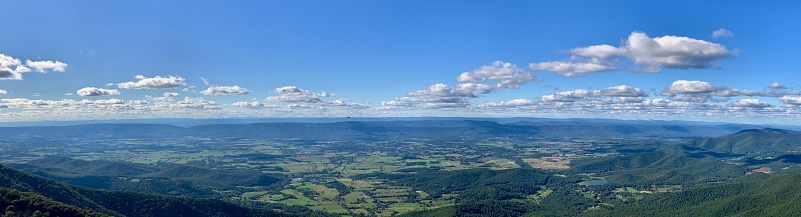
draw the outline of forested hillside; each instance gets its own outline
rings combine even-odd
[[[303,208],[299,209],[276,205],[276,209],[284,211],[277,211],[273,209],[255,209],[243,207],[223,201],[212,199],[195,199],[183,197],[165,196],[125,191],[117,191],[99,190],[72,186],[16,170],[0,164],[0,187],[30,193],[22,196],[44,199],[43,201],[52,200],[74,207],[87,210],[113,216],[327,216],[327,214]],[[67,207],[62,209],[71,209]]]

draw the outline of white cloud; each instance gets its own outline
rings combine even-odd
[[[479,105],[478,107],[499,108],[516,108],[532,106],[536,105],[536,102],[526,99],[513,99],[515,100],[496,102],[490,102]]]
[[[345,108],[356,109],[364,109],[369,108],[367,105],[355,103],[349,103],[347,102],[343,99],[336,99],[338,100],[334,100],[327,103],[328,106],[332,106]]]
[[[527,73],[522,69],[517,67],[513,64],[500,61],[495,61],[490,65],[481,67],[469,72],[463,72],[455,79],[460,82],[484,82],[488,80],[495,81],[498,88],[519,88],[519,86],[533,80],[537,79],[529,73]]]
[[[627,50],[626,56],[636,64],[642,66],[643,71],[650,72],[659,72],[661,68],[684,69],[694,68],[699,69],[712,68],[717,60],[730,57],[736,55],[736,51],[729,51],[722,45],[692,38],[676,36],[666,36],[655,38],[650,38],[645,33],[633,32],[629,37],[625,46]]]
[[[324,91],[320,93],[316,93],[303,89],[298,88],[294,86],[287,86],[283,87],[277,88],[273,92],[278,96],[271,96],[266,98],[267,101],[286,102],[294,103],[298,102],[311,103],[319,103],[324,101],[319,98],[330,97],[336,95],[332,93],[330,94]]]
[[[106,105],[121,104],[123,104],[125,103],[125,101],[119,99],[111,98],[113,99],[101,100],[82,100],[81,102],[85,104]]]
[[[171,104],[168,106],[172,108],[191,109],[217,110],[222,108],[221,107],[221,106],[217,103],[213,101],[209,101],[202,98],[195,98],[185,97],[184,100],[176,102],[175,104]]]
[[[156,76],[152,78],[148,78],[142,75],[138,75],[134,77],[139,80],[135,82],[130,82],[120,83],[116,85],[120,88],[127,89],[161,89],[174,88],[186,86],[185,79],[181,77],[173,76],[166,77]]]
[[[481,86],[479,85],[458,86],[455,89],[444,84],[429,85],[427,89],[408,93],[405,97],[392,99],[394,100],[382,102],[382,106],[409,107],[438,108],[443,108],[464,107],[468,105],[467,99],[479,97],[474,91],[481,93],[487,92],[485,89],[477,88]]]
[[[597,90],[593,91],[593,96],[600,97],[645,97],[649,95],[646,92],[639,88],[629,86],[625,85],[616,86],[607,88],[601,90]]]
[[[249,90],[246,89],[238,86],[212,86],[207,89],[203,91],[201,91],[201,94],[206,95],[239,95],[248,94]]]
[[[20,80],[22,79],[22,75],[19,73],[9,68],[0,68],[0,80]]]
[[[26,60],[26,66],[34,69],[38,72],[45,73],[47,69],[48,70],[52,70],[58,72],[64,72],[67,66],[67,64],[62,62],[56,61],[36,61]]]
[[[86,87],[76,91],[77,94],[81,96],[95,96],[114,95],[120,95],[120,92],[117,90],[106,89],[93,87]]]
[[[633,101],[640,102],[644,99],[640,98],[649,96],[646,92],[639,88],[623,85],[618,86],[615,86],[598,90],[591,91],[580,89],[568,91],[558,92],[554,94],[541,96],[540,100],[545,103],[556,102],[571,102],[591,100],[590,98],[607,98],[604,102],[616,103],[619,102],[629,102]]]
[[[586,90],[582,89],[579,89],[575,90],[559,92],[558,92],[554,94],[541,96],[541,101],[544,102],[573,102],[581,100],[585,98],[586,97],[590,96],[590,92]]]
[[[566,60],[560,61],[533,63],[529,64],[529,69],[550,71],[562,76],[571,77],[583,76],[588,73],[621,70],[617,65],[617,58],[625,57],[637,66],[626,70],[641,72],[660,72],[663,68],[678,69],[699,69],[716,68],[717,60],[735,56],[737,52],[728,50],[723,45],[686,37],[674,36],[667,36],[652,38],[641,32],[632,32],[622,47],[616,47],[609,45],[597,45],[572,49],[570,52],[572,56]]]
[[[674,94],[689,94],[710,93],[718,90],[721,88],[706,82],[695,80],[692,81],[688,80],[676,80],[669,86],[663,92]]]
[[[617,70],[613,63],[599,61],[597,60],[579,60],[579,58],[572,58],[571,60],[561,61],[534,63],[529,64],[529,69],[534,70],[541,70],[550,71],[562,76],[569,77],[576,77],[585,75],[586,73],[597,72],[604,72]]]
[[[711,35],[711,37],[715,38],[728,37],[733,37],[734,35],[734,33],[730,31],[723,28],[721,28],[719,29],[714,31]]]
[[[770,107],[770,104],[761,100],[757,99],[742,99],[740,100],[735,102],[731,104],[730,105],[730,106],[735,107],[756,108],[761,108]]]
[[[248,102],[244,102],[244,101],[242,102],[236,102],[232,104],[233,106],[247,108],[264,108],[265,106],[265,104],[257,101]]]
[[[22,65],[21,61],[18,59],[2,54],[0,54],[0,68],[3,68],[13,66],[17,66]]]
[[[498,90],[510,88],[514,89],[530,81],[540,81],[537,78],[512,64],[500,61],[496,61],[489,65],[483,66],[477,69],[467,72],[463,72],[455,79],[460,82],[464,82],[452,87],[441,83],[429,85],[427,89],[407,93],[405,97],[398,98],[388,101],[383,101],[381,104],[386,107],[410,107],[433,108],[456,108],[469,106],[468,100],[472,98],[476,98],[484,94],[488,94]],[[494,83],[488,84],[483,82],[493,81]]]
[[[713,85],[707,82],[699,81],[678,80],[675,81],[663,91],[661,95],[670,97],[672,100],[692,102],[722,101],[728,101],[727,98],[720,99],[712,98],[713,97],[726,97],[747,96],[752,97],[756,96],[765,97],[780,97],[790,95],[801,95],[801,91],[780,91],[776,89],[766,91],[744,90],[729,87]]]
[[[786,89],[788,88],[784,85],[777,82],[776,82],[772,83],[772,84],[768,86],[768,88],[775,89]]]
[[[0,89],[0,95],[4,95],[8,93],[6,90]]]
[[[174,92],[165,92],[163,95],[163,97],[177,97],[182,96],[178,93]]]
[[[792,97],[784,96],[779,98],[780,101],[787,105],[791,105],[796,106],[801,105],[801,97]]]
[[[30,72],[31,71],[28,67],[23,66],[20,60],[0,53],[0,80],[22,80],[22,73]]]

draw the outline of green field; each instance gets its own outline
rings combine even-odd
[[[304,195],[297,191],[292,189],[286,189],[281,191],[282,193],[286,194],[291,195],[297,198],[298,199],[287,199],[280,201],[283,203],[290,206],[294,205],[307,206],[313,206],[320,205],[320,203],[304,196]]]

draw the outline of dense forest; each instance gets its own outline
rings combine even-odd
[[[3,196],[12,197],[16,194],[21,195],[17,197],[26,199],[21,201],[9,200],[12,204],[19,203],[19,205],[13,207],[14,213],[25,213],[38,211],[43,214],[47,212],[54,213],[74,213],[75,215],[64,214],[64,216],[104,215],[117,216],[331,216],[323,212],[313,211],[304,207],[288,207],[276,204],[271,209],[257,209],[245,207],[215,199],[198,199],[183,197],[167,196],[127,191],[114,191],[77,187],[16,170],[0,164],[0,187],[5,188]],[[47,204],[55,204],[59,206],[51,206]],[[26,192],[21,194],[17,191]]]

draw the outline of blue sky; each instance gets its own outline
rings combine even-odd
[[[298,1],[139,1],[126,3],[98,1],[4,1],[0,3],[4,33],[0,35],[0,121],[115,119],[171,117],[223,118],[227,117],[460,116],[596,117],[634,119],[702,120],[759,123],[792,123],[801,116],[801,81],[797,75],[801,68],[793,51],[801,50],[799,2],[767,3],[747,1]]]

